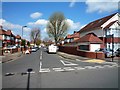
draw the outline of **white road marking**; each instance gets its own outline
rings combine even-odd
[[[40,71],[42,66],[42,62],[40,60],[39,67],[40,65],[39,70]]]
[[[40,60],[42,60],[42,56],[40,56]]]
[[[78,70],[82,70],[86,68],[80,67],[73,67]]]
[[[101,64],[110,64],[117,65],[117,63],[113,62],[104,62]]]
[[[39,71],[40,72],[50,72],[50,69],[48,68],[42,68],[42,61],[40,61],[39,66],[40,66]],[[41,55],[42,55],[42,54],[41,53]]]
[[[103,66],[97,65],[99,66],[94,66],[97,68],[105,68]]]
[[[39,72],[50,72],[50,69],[48,68],[42,68],[44,69],[40,69]]]
[[[60,60],[64,66],[68,66],[77,65],[79,65],[71,62]],[[66,64],[67,63],[69,64]]]
[[[109,65],[105,65],[102,67],[106,67],[111,68],[114,66]]]
[[[41,52],[41,57],[42,55],[42,50]]]
[[[42,60],[42,52],[41,50],[40,56],[40,60]]]
[[[96,69],[96,67],[89,66],[85,66],[86,69]]]
[[[53,68],[54,71],[64,71],[64,69],[60,68]]]
[[[111,65],[114,67],[120,67],[117,65]]]
[[[76,70],[74,68],[70,67],[65,67],[63,68],[65,71],[69,71]]]
[[[33,71],[29,73],[31,73],[32,74],[36,73]],[[28,73],[30,72],[26,72]]]

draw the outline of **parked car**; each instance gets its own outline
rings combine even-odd
[[[31,50],[31,52],[36,52],[38,49],[36,47],[32,47]]]
[[[116,57],[117,56],[120,56],[120,48],[118,48],[115,52]]]
[[[95,51],[97,52],[101,51],[104,52],[105,56],[106,57],[110,57],[115,56],[115,55],[114,51],[112,56],[112,50],[111,49],[101,48]]]
[[[18,48],[16,46],[12,45],[6,47],[3,49],[13,49]]]
[[[17,47],[13,45],[9,45],[9,46],[3,48],[5,53],[10,53],[11,48],[12,49],[16,49]]]

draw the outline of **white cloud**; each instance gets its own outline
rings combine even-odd
[[[30,22],[27,24],[31,26],[38,25],[44,25],[45,26],[46,25],[48,21],[44,19],[40,19],[35,22]]]
[[[1,25],[5,22],[7,22],[3,19],[0,19],[0,25]]]
[[[100,12],[98,13],[106,12],[110,12],[114,11],[118,9],[118,1],[120,0],[113,0],[109,1],[101,0],[86,0],[86,2],[85,2],[87,6],[87,10],[85,10],[89,13],[94,12]]]
[[[1,24],[4,28],[9,29],[19,29],[23,26],[21,26],[17,24],[13,24],[3,19],[0,19],[0,26]]]
[[[6,29],[17,30],[21,30],[22,28],[22,26],[18,24],[14,24],[7,21],[3,19],[0,19],[0,25],[4,26],[2,27]],[[27,27],[23,29],[25,32],[29,32],[30,30],[31,29]]]
[[[69,3],[69,7],[73,7],[75,4],[76,0],[72,0],[70,4]]]
[[[7,21],[3,19],[0,19],[0,25],[2,25],[5,30],[6,30],[10,29],[14,35],[21,35],[22,33],[22,26],[18,24],[14,24]],[[30,38],[29,34],[31,30],[29,27],[25,27],[23,30],[23,38],[28,39],[26,40],[30,40]]]
[[[35,19],[40,17],[44,14],[37,12],[33,13],[29,16],[34,19]]]
[[[80,22],[75,22],[70,19],[65,20],[69,23],[67,24],[71,27],[68,29],[75,31],[75,30],[78,31],[79,30],[81,26],[80,27]]]
[[[30,32],[31,30],[32,29],[27,27],[23,29],[25,32]]]
[[[48,21],[44,19],[40,19],[36,21],[35,24],[38,25],[46,25]]]

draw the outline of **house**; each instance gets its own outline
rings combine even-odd
[[[21,37],[22,36],[18,35],[17,34],[15,42],[16,46],[20,47],[21,45]]]
[[[120,18],[120,14],[118,13],[114,13],[114,14],[107,16],[91,22],[77,32],[80,34],[80,38],[83,39],[82,37],[88,34],[89,33],[93,33],[103,41],[103,44],[99,47],[102,48],[107,48],[112,49],[112,37],[107,37],[110,36],[113,34],[114,36],[113,41],[114,43],[113,48],[114,46],[114,51],[118,48],[120,48],[120,22],[117,20]]]
[[[70,35],[70,34],[67,35],[64,40],[64,43],[70,43],[80,38],[80,34],[75,31],[74,32],[74,33]]]
[[[2,26],[1,25],[0,32],[0,38],[2,41],[3,47],[5,47],[9,45],[15,45],[15,36],[16,35],[12,34],[11,30],[6,30],[8,31],[3,30]]]
[[[99,37],[96,37],[98,36],[93,33],[88,33],[88,34],[78,39],[73,42],[74,44],[74,42],[77,43],[78,49],[83,50],[92,51],[93,52],[99,48],[100,48],[103,42]]]
[[[0,39],[2,42],[2,47],[6,47],[7,45],[7,44],[6,40],[11,37],[7,37],[7,33],[6,32],[3,28],[4,27],[0,26]]]

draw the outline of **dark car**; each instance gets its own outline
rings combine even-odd
[[[115,52],[116,56],[120,56],[120,48],[118,48]]]

